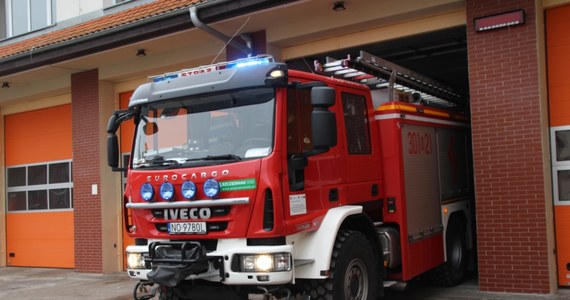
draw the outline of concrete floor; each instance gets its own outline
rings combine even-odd
[[[77,273],[72,270],[60,269],[37,268],[5,267],[0,269],[0,299],[34,300],[45,299],[69,300],[74,299],[94,299],[125,300],[132,299],[132,292],[136,282],[132,280],[124,273],[104,274],[106,275]],[[408,284],[405,289],[395,289],[387,290],[384,299],[445,300],[474,300],[478,299],[493,300],[515,299],[520,300],[553,300],[570,299],[570,289],[563,289],[556,295],[528,295],[488,293],[480,292],[475,279],[470,279],[460,286],[453,288],[434,288],[419,281]]]

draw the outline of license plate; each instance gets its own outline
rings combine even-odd
[[[206,226],[206,222],[175,222],[171,223],[168,223],[168,232],[171,234],[206,234],[207,232]]]

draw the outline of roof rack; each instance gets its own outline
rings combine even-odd
[[[327,57],[325,65],[315,60],[315,67],[316,71],[330,76],[358,82],[368,85],[372,89],[380,89],[389,88],[388,93],[390,97],[389,101],[395,101],[397,92],[403,92],[412,95],[414,100],[418,102],[422,101],[424,104],[450,109],[456,109],[463,110],[467,104],[468,98],[452,88],[391,62],[363,51],[361,51],[360,56],[355,59],[351,59],[350,54],[347,59],[337,60],[333,58]]]

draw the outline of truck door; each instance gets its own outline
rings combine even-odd
[[[370,200],[375,200],[380,198],[380,182],[381,172],[379,148],[377,140],[370,137],[376,136],[373,118],[373,109],[371,101],[367,97],[367,91],[361,90],[343,88],[337,97],[340,100],[343,112],[342,122],[344,130],[340,130],[340,135],[344,135],[345,143],[344,151],[346,174],[344,174],[347,192],[346,204],[366,203],[370,204]],[[376,208],[379,214],[380,206],[379,201]]]
[[[311,114],[313,107],[310,100],[311,90],[307,88],[300,89],[292,87],[288,89],[287,102],[287,117],[286,136],[288,167],[289,190],[290,194],[284,197],[290,201],[285,206],[286,216],[299,216],[313,213],[317,214],[322,213],[322,208],[336,206],[336,202],[342,197],[341,193],[347,191],[339,189],[344,166],[340,159],[339,147],[333,147],[327,152],[315,155],[307,155],[313,148],[311,126]],[[293,158],[307,156],[306,166],[296,167],[292,165]],[[330,108],[331,112],[338,109],[338,102]],[[337,112],[337,125],[339,116]]]

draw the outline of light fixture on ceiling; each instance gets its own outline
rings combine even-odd
[[[338,1],[336,2],[335,2],[332,9],[335,11],[342,11],[346,9],[345,4],[345,2],[343,1]]]
[[[147,56],[146,55],[146,50],[143,48],[141,48],[137,50],[137,52],[136,56],[141,57]]]
[[[10,88],[10,83],[8,82],[3,82],[1,86],[3,88]]]

